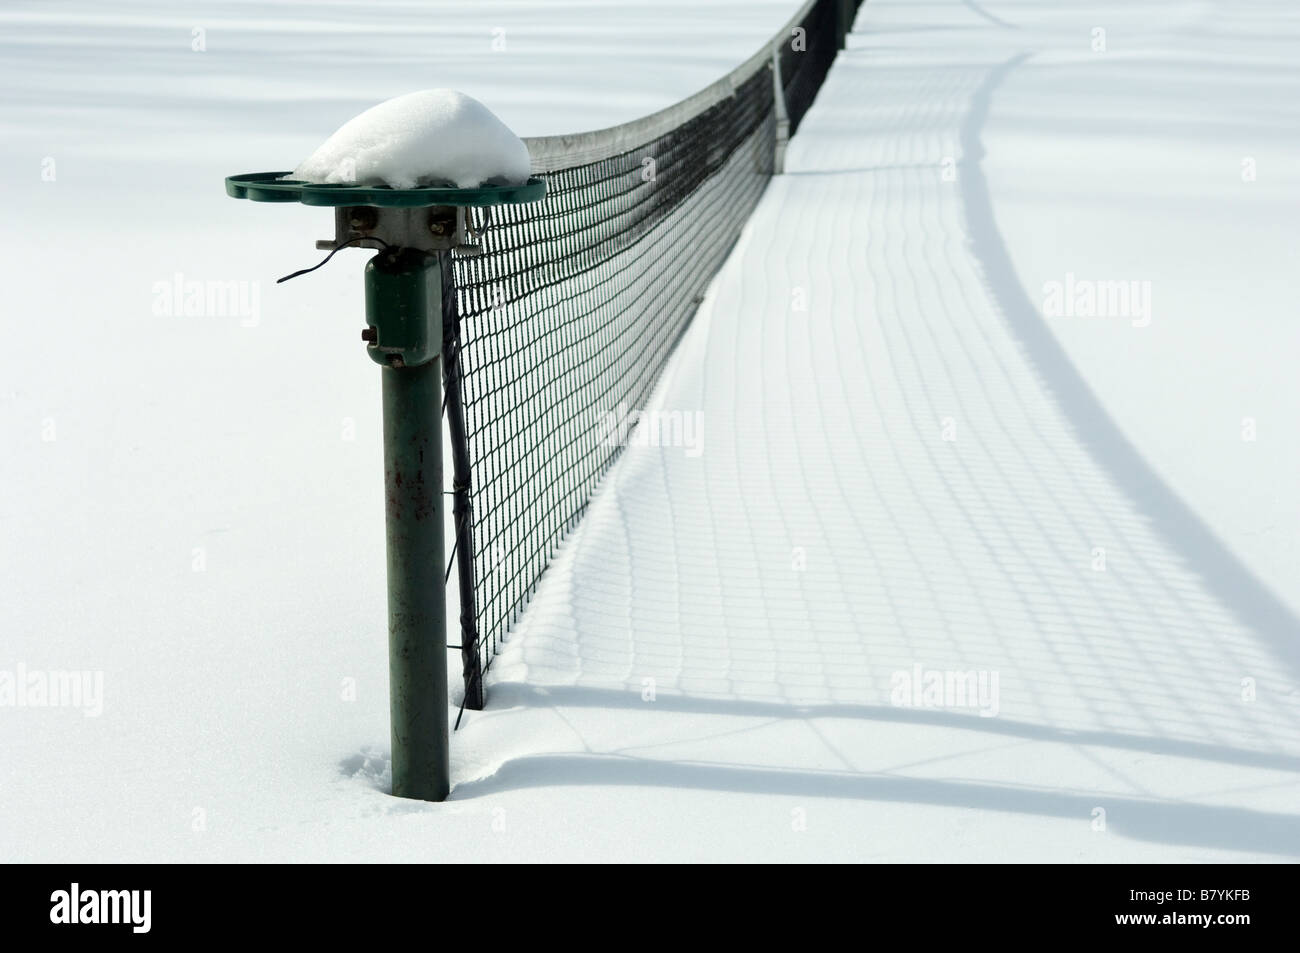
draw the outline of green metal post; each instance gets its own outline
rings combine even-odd
[[[442,284],[440,255],[408,249],[382,251],[365,266],[368,352],[382,368],[389,637],[390,701],[393,795],[437,802],[446,798],[450,788],[445,617],[441,403]]]
[[[227,195],[259,202],[295,202],[334,209],[335,238],[316,243],[332,252],[364,242],[384,248],[365,268],[366,329],[361,333],[370,357],[381,366],[383,413],[393,795],[417,799],[444,800],[450,791],[444,561],[444,508],[441,427],[445,369],[448,425],[452,446],[461,610],[462,656],[466,708],[482,708],[484,698],[475,606],[470,462],[462,393],[452,250],[469,248],[468,209],[540,201],[547,193],[546,180],[535,176],[522,185],[407,189],[321,185],[295,180],[288,171],[248,173],[225,178]]]

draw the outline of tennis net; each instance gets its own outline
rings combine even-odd
[[[720,81],[688,99],[642,120],[593,133],[528,140],[534,171],[547,180],[548,195],[535,205],[506,205],[474,212],[470,223],[482,251],[452,259],[448,298],[444,305],[446,405],[452,452],[464,707],[481,708],[485,701],[484,677],[505,635],[523,610],[562,538],[579,522],[595,488],[624,447],[599,422],[622,407],[642,407],[709,285],[733,246],[781,158],[784,138],[796,129],[824,80],[860,0],[809,0],[765,48]]]

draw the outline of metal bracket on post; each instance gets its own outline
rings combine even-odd
[[[370,206],[335,207],[335,235],[333,239],[317,240],[316,247],[322,250],[333,250],[348,244],[363,248],[402,247],[428,252],[446,251],[455,247],[463,235],[464,209],[445,206],[402,208],[378,208]]]
[[[772,47],[772,68],[774,95],[774,112],[776,123],[775,140],[773,160],[773,174],[784,174],[785,156],[790,136],[790,125],[786,103],[780,63],[782,44],[778,43]]]

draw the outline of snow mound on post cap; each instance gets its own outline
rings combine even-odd
[[[294,170],[294,177],[320,184],[387,185],[397,189],[447,186],[474,188],[484,185],[516,185],[526,183],[530,169],[529,155],[523,142],[482,103],[453,89],[432,89],[407,94],[382,102],[348,121]]]

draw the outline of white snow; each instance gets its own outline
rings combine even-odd
[[[436,18],[411,3],[139,3],[127,17],[88,3],[9,3],[0,14],[0,187],[15,226],[0,237],[7,301],[0,375],[0,673],[90,673],[82,707],[0,706],[0,861],[734,859],[1164,861],[1300,858],[1299,580],[1294,292],[1294,209],[1300,194],[1300,26],[1286,2],[871,2],[757,215],[673,362],[655,407],[704,413],[703,453],[634,445],[611,474],[493,670],[489,710],[470,714],[452,742],[456,790],[441,806],[387,797],[388,735],[379,379],[357,343],[363,252],[282,287],[273,278],[318,258],[311,242],[331,230],[323,210],[236,202],[221,193],[221,175],[275,167],[312,149],[321,131],[396,92],[454,81],[525,135],[570,132],[634,118],[695,91],[747,56],[787,18],[795,2],[439,3]],[[1066,277],[1151,281],[1151,322],[1043,316],[1042,288]],[[893,682],[916,668],[998,673],[997,711],[901,703]],[[186,288],[234,281],[247,292],[216,311]]]
[[[528,179],[530,158],[525,144],[481,102],[453,89],[431,89],[404,94],[374,106],[345,123],[293,171],[295,177],[315,183],[370,185],[384,184],[397,189],[451,185],[469,189],[485,185],[519,185]]]

